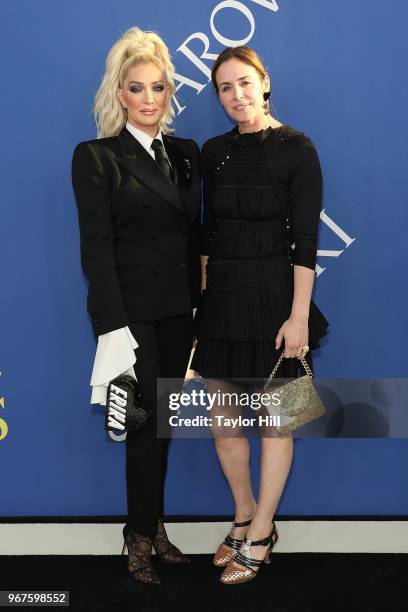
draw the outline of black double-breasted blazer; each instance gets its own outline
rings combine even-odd
[[[166,135],[162,137],[172,168],[173,180],[168,179],[156,162],[127,129],[123,128],[117,136],[85,141],[76,146],[72,161],[72,180],[78,209],[82,268],[89,283],[87,307],[92,320],[94,333],[98,335],[126,326],[132,321],[147,321],[189,312],[198,305],[200,297],[200,270],[199,243],[201,191],[199,166],[200,162],[199,148],[194,141]]]

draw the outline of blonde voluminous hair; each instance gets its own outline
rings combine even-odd
[[[124,83],[129,69],[133,65],[152,62],[163,72],[163,76],[169,90],[169,94],[164,112],[160,122],[160,129],[165,133],[172,131],[170,126],[174,117],[174,111],[171,104],[175,91],[175,86],[173,80],[175,71],[169,51],[163,40],[154,32],[141,30],[137,27],[132,27],[125,32],[112,47],[107,55],[105,71],[101,84],[96,94],[93,111],[97,129],[97,137],[101,138],[109,136],[115,136],[120,132],[127,122],[127,111],[122,107],[118,95],[119,88],[123,89]]]

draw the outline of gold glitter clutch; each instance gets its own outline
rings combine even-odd
[[[270,416],[279,417],[277,424],[274,426],[281,436],[288,433],[325,414],[326,410],[317,393],[312,382],[313,374],[307,362],[303,357],[299,358],[307,374],[297,378],[286,384],[274,388],[270,388],[270,384],[283,358],[283,351],[265,384],[264,391],[269,397],[269,401],[266,406]]]

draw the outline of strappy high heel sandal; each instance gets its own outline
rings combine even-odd
[[[229,563],[220,577],[220,581],[224,584],[236,584],[246,582],[253,580],[256,576],[262,563],[269,564],[271,561],[271,555],[273,547],[278,539],[278,532],[273,521],[273,528],[269,536],[263,539],[256,541],[247,540],[245,536],[242,546],[234,558]],[[250,552],[251,546],[269,546],[266,556],[264,560],[260,560],[250,557]],[[234,566],[236,564],[242,567]]]
[[[123,531],[124,542],[122,552],[122,556],[125,552],[126,547],[128,551],[128,569],[135,581],[146,584],[160,585],[160,580],[151,563],[152,541],[149,537],[136,533],[128,524],[124,524]]]
[[[190,558],[185,555],[173,544],[169,540],[162,519],[158,519],[158,526],[156,534],[153,540],[153,547],[159,560],[165,563],[172,564],[187,564],[191,562]]]
[[[225,567],[235,557],[244,541],[243,539],[234,538],[235,528],[250,526],[252,519],[243,522],[233,522],[230,531],[227,535],[224,540],[219,546],[213,558],[213,564],[217,567]]]

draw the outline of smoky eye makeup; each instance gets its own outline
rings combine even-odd
[[[143,91],[144,89],[144,85],[140,83],[132,82],[131,82],[128,87],[130,92],[135,93],[139,93]],[[156,92],[161,92],[165,90],[165,86],[163,83],[159,82],[154,84],[153,83],[152,90]]]

